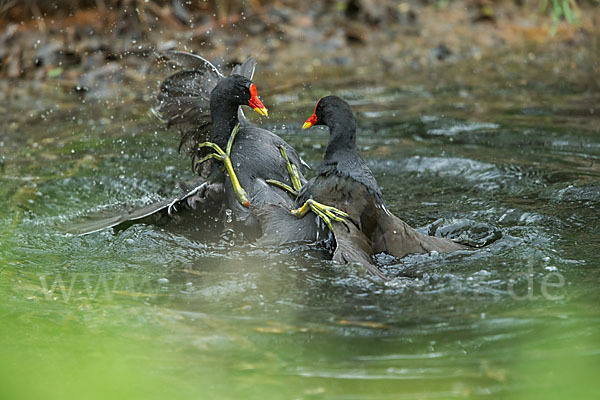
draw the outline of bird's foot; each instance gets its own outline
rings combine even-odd
[[[198,145],[199,148],[208,147],[216,152],[212,153],[202,158],[199,162],[200,164],[211,158],[219,160],[223,162],[228,173],[237,199],[243,206],[248,207],[250,206],[247,193],[240,184],[236,174],[233,168],[233,165],[230,156],[233,143],[238,132],[239,132],[240,124],[238,123],[234,128],[231,134],[225,151],[215,143],[211,142],[203,142]]]
[[[304,217],[309,210],[311,210],[324,221],[330,230],[333,231],[332,224],[331,220],[347,224],[346,218],[350,216],[348,214],[334,207],[328,206],[318,202],[312,199],[308,199],[301,207],[291,210],[291,214],[299,218]]]

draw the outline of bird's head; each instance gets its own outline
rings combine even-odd
[[[345,119],[354,120],[354,117],[351,109],[347,102],[336,96],[326,96],[317,101],[313,114],[307,119],[302,128],[307,129],[315,125],[325,125],[330,126],[339,120]]]
[[[255,111],[264,116],[268,116],[268,111],[258,96],[257,89],[254,83],[244,76],[234,74],[220,81],[212,92],[211,96],[218,96],[219,101],[223,101],[236,106],[240,106],[244,105],[252,107]]]

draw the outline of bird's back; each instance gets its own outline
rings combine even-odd
[[[247,124],[243,124],[233,144],[231,155],[232,163],[241,185],[247,192],[250,203],[250,208],[242,207],[235,197],[233,189],[229,180],[225,180],[225,193],[227,197],[227,203],[237,221],[237,227],[242,230],[251,238],[270,231],[274,232],[279,231],[279,227],[289,223],[302,227],[301,231],[316,230],[316,224],[315,220],[294,221],[289,211],[295,207],[295,199],[282,189],[267,182],[269,178],[292,186],[286,162],[280,151],[280,146],[284,147],[291,163],[296,166],[302,184],[306,183],[303,173],[303,167],[299,157],[294,149],[281,138],[270,131]],[[286,230],[289,234],[280,243],[286,243],[298,240],[307,240],[305,236],[296,234],[297,228],[291,228]],[[316,237],[313,233],[307,237]]]
[[[243,187],[247,186],[251,187],[255,179],[273,179],[287,184],[291,186],[291,180],[286,166],[286,162],[281,153],[280,146],[284,147],[291,163],[296,165],[303,185],[306,181],[302,173],[303,168],[299,157],[296,151],[281,138],[268,130],[249,125],[243,125],[240,130],[234,142],[231,156],[234,167]]]

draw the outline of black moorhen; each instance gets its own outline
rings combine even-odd
[[[241,110],[241,105],[249,105],[263,115],[267,115],[266,110],[259,99],[255,85],[251,81],[256,64],[253,58],[234,68],[231,76],[225,77],[209,62],[198,56],[187,53],[171,52],[168,57],[188,69],[173,74],[162,83],[154,112],[170,126],[174,126],[180,130],[182,137],[180,148],[186,147],[193,160],[193,169],[211,182],[225,182],[225,197],[239,228],[251,239],[261,234],[262,230],[256,214],[265,204],[278,204],[293,208],[294,202],[283,189],[267,182],[272,179],[288,185],[295,185],[288,171],[291,167],[297,173],[293,175],[300,184],[307,182],[302,173],[304,164],[294,149],[278,136],[267,130],[251,125]],[[297,235],[298,240],[310,240],[316,237],[317,226],[311,221],[306,221]],[[220,168],[212,162],[212,158],[223,159],[231,180],[225,180]],[[219,154],[207,152],[211,148]]]
[[[336,219],[331,228],[336,242],[336,247],[333,257],[334,261],[345,263],[360,263],[365,265],[372,274],[381,276],[380,272],[372,263],[372,255],[383,251],[400,259],[409,254],[435,251],[448,252],[466,248],[462,245],[447,239],[428,236],[418,232],[394,215],[386,208],[381,191],[372,173],[360,155],[356,146],[356,120],[348,103],[336,96],[328,96],[318,100],[313,115],[303,124],[303,129],[307,129],[314,125],[325,125],[329,127],[330,137],[323,161],[318,170],[318,175],[303,186],[298,195],[297,202],[301,207],[291,210],[293,217],[302,217],[308,213],[310,204],[316,201],[336,208],[346,214],[347,223],[343,223]],[[287,226],[289,232],[294,223],[290,216],[285,217],[280,209],[271,207],[268,212],[279,216],[277,223],[280,227]],[[271,240],[286,241],[285,236],[279,235],[278,239],[271,236]]]

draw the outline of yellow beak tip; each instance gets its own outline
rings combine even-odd
[[[303,130],[310,128],[312,125],[313,124],[309,122],[305,122],[302,127]]]
[[[268,117],[268,112],[266,108],[262,108],[254,107],[253,109],[258,113],[263,116]]]

